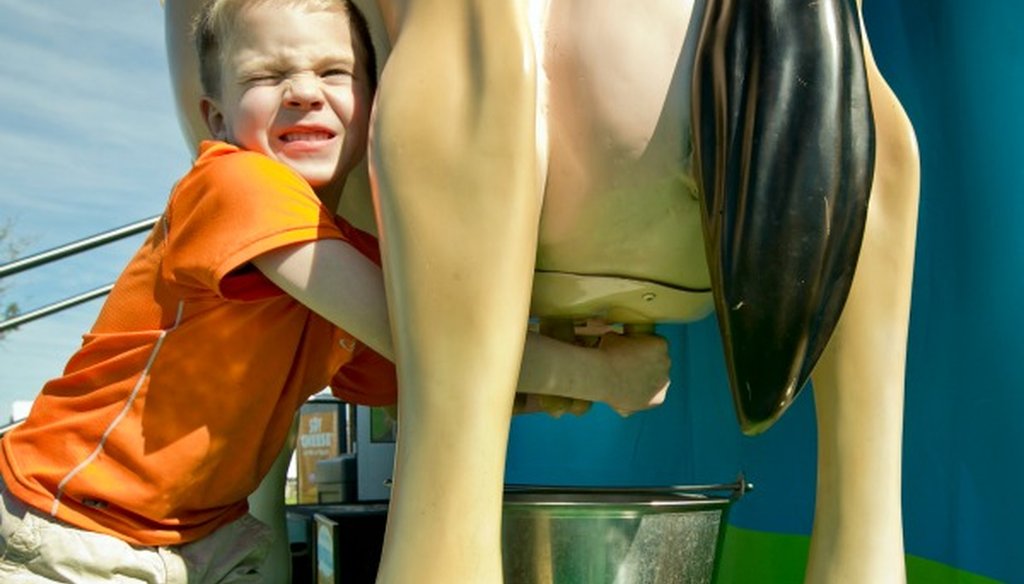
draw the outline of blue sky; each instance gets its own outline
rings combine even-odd
[[[163,36],[163,13],[158,0],[106,0],[97,3],[78,0],[0,0],[0,147],[0,220],[11,218],[18,237],[29,239],[24,254],[43,250],[161,213],[172,183],[187,169],[191,156],[180,131],[169,83]],[[97,314],[102,301],[97,300],[22,326],[0,342],[0,424],[7,421],[12,400],[31,400],[46,380],[59,374]],[[112,282],[143,237],[137,236],[80,256],[6,279],[3,300],[16,302],[26,311]]]

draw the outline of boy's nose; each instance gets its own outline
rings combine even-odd
[[[286,82],[284,90],[284,103],[289,107],[303,108],[312,107],[318,107],[323,104],[323,100],[319,85],[319,80],[313,76],[307,75],[300,75],[289,78]]]

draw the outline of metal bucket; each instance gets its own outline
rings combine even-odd
[[[710,583],[715,575],[728,509],[749,487],[741,478],[736,484],[701,487],[637,488],[619,489],[591,488],[506,487],[502,531],[504,578],[506,584],[693,584]]]

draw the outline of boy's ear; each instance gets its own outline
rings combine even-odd
[[[202,116],[211,135],[217,140],[226,141],[228,137],[224,116],[215,100],[207,96],[203,96],[200,101],[200,108]]]

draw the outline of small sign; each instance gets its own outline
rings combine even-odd
[[[317,462],[338,456],[343,453],[340,435],[342,412],[342,403],[335,401],[314,401],[306,402],[300,409],[298,434],[296,442],[296,456],[298,480],[298,503],[303,504],[318,503],[316,472]]]

